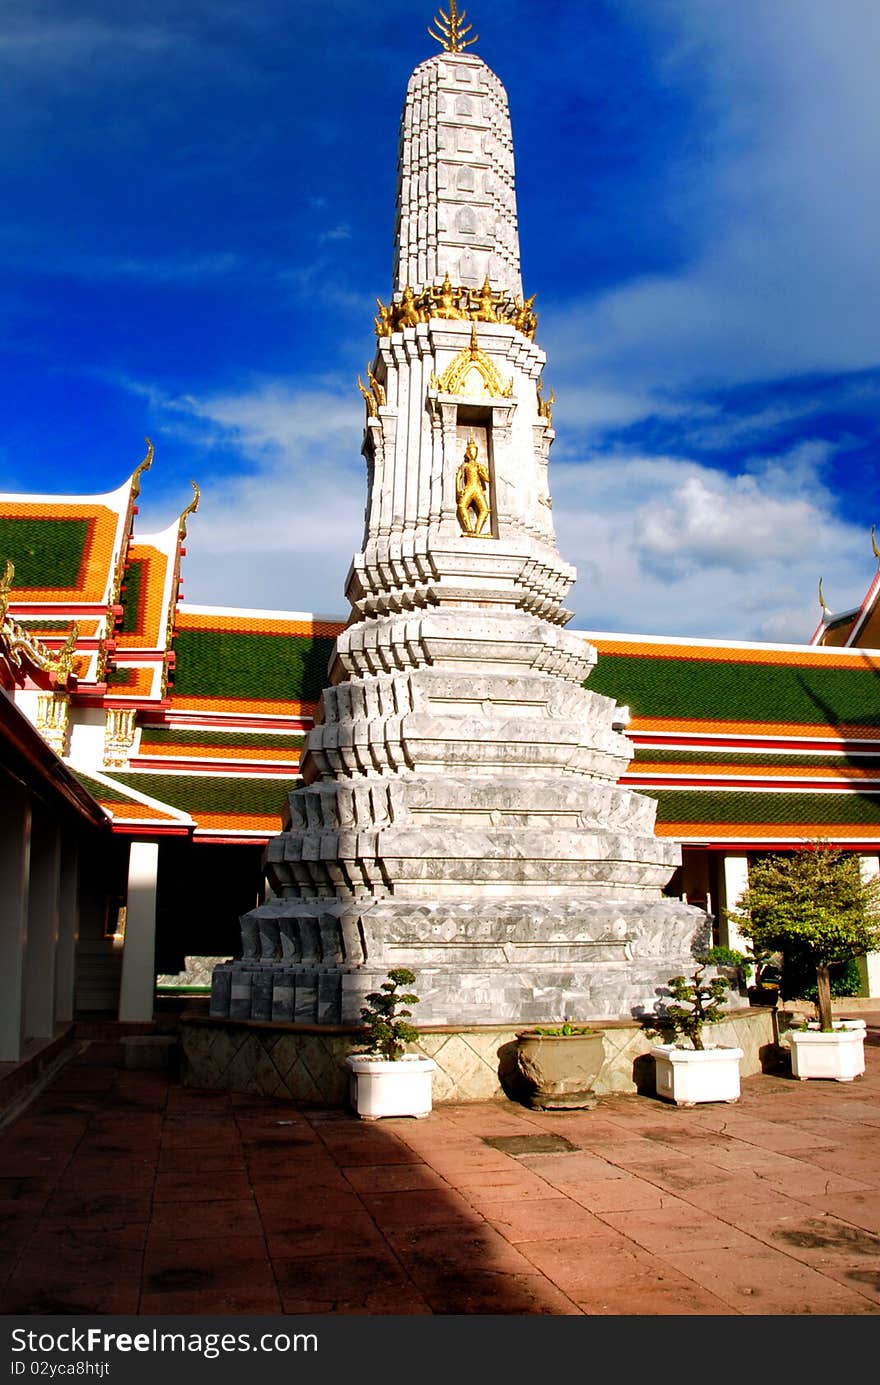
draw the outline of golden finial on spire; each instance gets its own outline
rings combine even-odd
[[[871,541],[873,554],[878,559],[878,567],[880,567],[880,553],[875,536],[875,525],[872,525],[871,532]]]
[[[437,41],[446,52],[460,53],[478,41],[479,35],[469,38],[465,36],[471,32],[473,25],[464,23],[467,11],[458,12],[456,0],[449,0],[449,14],[440,9],[433,22],[437,26],[438,32],[429,26],[428,34]]]

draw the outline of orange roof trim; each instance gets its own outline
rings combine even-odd
[[[201,630],[243,633],[275,634],[281,636],[320,637],[335,638],[345,626],[346,622],[303,618],[284,618],[280,616],[243,615],[236,613],[226,613],[220,609],[207,613],[187,610],[185,606],[178,606],[175,623],[178,630]]]
[[[239,715],[256,714],[279,716],[312,716],[317,702],[289,701],[277,701],[245,699],[237,700],[233,699],[202,697],[177,697],[172,694],[172,710],[177,711],[191,711],[235,714]]]
[[[776,823],[661,822],[656,825],[655,833],[659,836],[683,839],[736,839],[777,841],[793,839],[802,840],[826,839],[831,841],[850,840],[877,842],[876,830],[838,823],[791,823],[783,825]]]
[[[880,740],[880,727],[845,724],[831,725],[824,723],[787,723],[716,721],[708,719],[656,718],[634,716],[627,729],[632,732],[648,731],[708,735],[732,735],[763,739],[774,737],[798,739],[859,740]]]
[[[671,643],[655,644],[641,641],[592,639],[585,636],[586,643],[592,643],[600,655],[621,655],[670,660],[681,659],[782,666],[852,668],[858,664],[858,655],[851,652],[847,654],[814,651],[809,649],[787,650],[770,647],[762,648],[676,644]]]

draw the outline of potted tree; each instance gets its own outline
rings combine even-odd
[[[532,1028],[517,1032],[515,1061],[523,1103],[531,1109],[553,1110],[584,1109],[595,1106],[597,1099],[592,1090],[604,1062],[604,1041],[602,1031],[566,1020],[555,1026]]]
[[[757,945],[808,960],[815,970],[817,1020],[801,1030],[791,1029],[787,1037],[792,1052],[792,1074],[801,1080],[816,1076],[849,1082],[864,1071],[864,1021],[833,1021],[830,967],[880,947],[880,883],[863,879],[858,858],[817,840],[787,856],[771,856],[759,860],[751,866],[748,887],[738,899],[738,912],[731,915],[740,933]]]
[[[369,993],[361,1013],[370,1041],[366,1051],[349,1055],[345,1062],[350,1072],[350,1097],[352,1105],[361,1118],[370,1120],[390,1116],[426,1117],[432,1110],[432,1074],[436,1067],[434,1060],[422,1054],[407,1052],[406,1045],[418,1039],[418,1031],[408,1022],[413,1012],[407,1007],[420,1002],[417,994],[399,989],[415,984],[415,974],[406,968],[396,968],[389,971],[379,991]]]
[[[780,992],[780,953],[776,950],[760,946],[752,941],[749,951],[746,955],[746,965],[747,973],[754,973],[753,983],[746,988],[750,1005],[754,1007],[769,1006],[774,1007],[778,1004]]]
[[[684,1107],[711,1101],[736,1102],[740,1096],[740,1063],[744,1050],[704,1042],[703,1028],[724,1018],[723,1003],[731,985],[724,976],[707,977],[706,968],[712,958],[712,953],[698,959],[699,965],[691,975],[670,978],[669,983],[672,998],[653,1027],[654,1031],[670,1035],[669,1041],[652,1046],[651,1053],[655,1060],[655,1082],[657,1095]]]

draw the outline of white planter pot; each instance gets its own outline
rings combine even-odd
[[[423,1055],[407,1054],[395,1061],[365,1054],[354,1054],[345,1059],[350,1072],[350,1095],[351,1105],[362,1119],[372,1120],[390,1116],[410,1116],[422,1118],[430,1114],[432,1107],[432,1074],[436,1067],[434,1060]]]
[[[678,1105],[690,1106],[700,1102],[736,1102],[740,1096],[740,1061],[744,1055],[740,1048],[713,1047],[702,1050],[686,1049],[670,1044],[652,1046],[651,1053],[655,1060],[655,1082],[657,1095]]]
[[[855,1019],[845,1019],[833,1020],[834,1031],[866,1031],[866,1020],[857,1018]],[[819,1030],[819,1020],[809,1020],[806,1027],[810,1030]]]
[[[817,1028],[789,1031],[786,1036],[791,1052],[793,1076],[802,1081],[812,1078],[822,1078],[845,1082],[851,1081],[865,1072],[864,1045],[866,1031],[864,1021],[838,1021],[831,1033],[823,1033]]]

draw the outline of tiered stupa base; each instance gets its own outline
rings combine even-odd
[[[629,1017],[651,1011],[670,978],[691,966],[695,938],[705,935],[706,915],[661,893],[680,859],[676,844],[653,836],[656,803],[616,783],[632,749],[618,730],[620,713],[614,701],[581,686],[596,655],[582,640],[526,612],[438,611],[410,618],[387,617],[355,623],[340,636],[333,662],[341,681],[323,693],[319,722],[310,733],[302,767],[305,783],[290,795],[287,827],[267,847],[267,870],[276,897],[242,919],[242,958],[215,971],[211,1013],[217,1017],[293,1023],[357,1023],[364,995],[379,985],[391,967],[405,966],[416,972],[420,1024],[459,1025],[553,1022],[564,1018]],[[383,672],[364,668],[364,649],[383,650]],[[540,667],[552,655],[552,673]]]
[[[309,1024],[357,1024],[364,995],[379,986],[390,967],[407,966],[417,973],[418,1019],[421,1024],[464,1025],[552,1023],[567,1016],[581,1019],[626,1018],[652,1012],[670,977],[691,967],[695,935],[701,935],[707,921],[704,913],[674,899],[569,901],[541,898],[516,900],[377,901],[358,907],[335,901],[271,901],[243,919],[244,956],[214,970],[211,1012],[215,1017]]]

